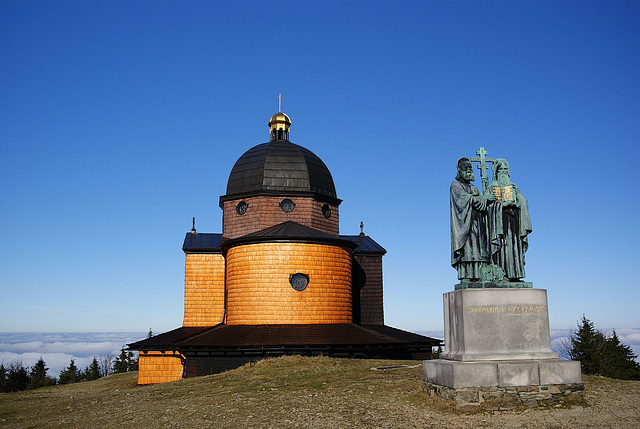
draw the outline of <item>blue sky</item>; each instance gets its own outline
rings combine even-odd
[[[633,191],[640,152],[640,3],[633,1],[330,1],[282,2],[149,1],[0,1],[0,282],[3,305],[0,314],[0,332],[127,332],[166,331],[182,324],[184,260],[181,245],[195,215],[199,232],[221,232],[221,211],[218,204],[234,162],[250,147],[268,140],[268,118],[277,111],[277,94],[283,93],[282,110],[292,118],[291,140],[318,154],[331,170],[340,199],[341,234],[357,234],[362,220],[366,232],[389,251],[384,260],[386,324],[413,331],[442,330],[442,293],[452,290],[457,276],[450,263],[448,191],[458,157],[474,155],[478,147],[510,162],[512,178],[528,199],[533,228],[527,260],[527,280],[548,291],[551,328],[572,329],[584,313],[600,329],[640,327],[637,305],[640,295],[637,272],[640,200]]]

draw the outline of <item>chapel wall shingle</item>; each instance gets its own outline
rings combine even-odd
[[[229,249],[227,253],[227,324],[307,324],[352,323],[351,267],[352,263],[351,251],[338,246],[303,243],[279,243],[275,242],[237,246]],[[302,273],[309,276],[309,286],[303,291],[295,291],[290,284],[290,274]]]
[[[224,307],[224,279],[225,263],[223,255],[219,254],[186,254],[185,269],[185,286],[183,327],[198,327],[211,326],[222,322]]]
[[[183,374],[183,356],[175,352],[148,351],[140,353],[138,359],[138,384],[153,384],[174,381],[181,379]]]
[[[355,255],[354,258],[363,270],[366,277],[366,281],[360,292],[360,324],[365,325],[384,325],[383,290],[382,255]]]

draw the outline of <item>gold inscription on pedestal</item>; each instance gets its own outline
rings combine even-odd
[[[507,305],[505,306],[472,306],[468,308],[468,313],[497,313],[504,314],[508,316],[541,316],[545,310],[545,306],[535,305]]]

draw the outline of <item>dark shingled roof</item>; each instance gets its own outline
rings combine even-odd
[[[270,142],[258,145],[245,152],[238,160],[231,171],[228,182],[226,195],[221,200],[235,196],[247,194],[275,193],[298,193],[302,192],[318,194],[330,198],[337,199],[334,183],[330,172],[322,160],[308,149],[285,140],[275,140]]]
[[[322,231],[291,221],[288,221],[233,239],[227,241],[222,245],[225,251],[231,247],[252,243],[261,242],[299,242],[328,244],[355,249],[356,244],[349,240],[342,239],[338,236],[326,233]]]
[[[257,237],[272,237],[276,238],[303,237],[328,238],[337,238],[339,237],[304,225],[303,225],[293,221],[287,221],[243,236],[242,238]]]
[[[370,237],[365,235],[340,235],[340,238],[351,241],[357,244],[358,247],[355,249],[354,253],[365,253],[386,254],[387,252],[386,250]]]
[[[128,345],[133,350],[204,348],[226,348],[272,346],[369,345],[373,345],[418,343],[436,346],[442,341],[386,326],[361,326],[353,324],[294,324],[232,325],[220,324],[206,328],[181,328]]]
[[[185,253],[221,253],[222,234],[216,233],[189,233],[186,234],[182,249]]]
[[[172,346],[192,336],[203,332],[211,328],[209,327],[182,327],[145,339],[129,344],[129,347],[136,351],[138,346],[144,349],[151,347],[161,347],[165,348],[168,346]]]
[[[289,221],[249,234],[243,237],[255,237],[279,239],[292,239],[296,238],[300,239],[309,238],[338,238],[338,237],[291,221]],[[222,234],[216,233],[186,233],[182,249],[185,253],[218,253],[222,252]],[[353,253],[360,254],[366,253],[375,254],[386,254],[386,250],[370,237],[365,235],[340,235],[339,239],[349,241],[357,245]]]

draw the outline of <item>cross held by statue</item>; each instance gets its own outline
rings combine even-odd
[[[489,183],[488,179],[487,170],[490,166],[486,163],[493,163],[495,158],[487,157],[486,158],[487,152],[484,147],[480,147],[476,153],[479,157],[471,157],[470,160],[472,162],[477,162],[480,164],[476,167],[481,171],[481,179],[483,187],[483,193],[488,187]]]

